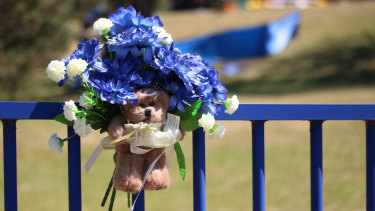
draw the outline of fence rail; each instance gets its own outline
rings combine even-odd
[[[310,128],[311,190],[311,211],[323,211],[323,177],[322,134],[323,122],[327,120],[363,120],[366,124],[366,206],[368,211],[375,211],[375,104],[241,104],[235,114],[229,115],[222,112],[215,119],[220,120],[241,120],[252,121],[253,192],[253,211],[265,211],[264,135],[265,122],[272,120],[301,120],[310,121]],[[16,121],[24,119],[52,119],[58,114],[62,112],[63,103],[37,102],[0,102],[0,119],[3,123],[4,175],[4,205],[5,211],[17,211],[17,172],[16,149]],[[205,149],[205,135],[201,127],[193,132],[193,185],[194,211],[206,211]],[[69,198],[69,211],[77,211],[82,210],[81,199],[81,191],[80,140],[78,136],[68,142]],[[145,210],[143,190],[135,207],[136,211]],[[68,134],[74,133],[72,128],[68,126]]]

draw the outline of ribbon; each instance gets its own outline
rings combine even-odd
[[[85,163],[84,168],[84,169],[87,174],[90,170],[93,164],[96,160],[103,150],[104,149],[114,149],[114,146],[108,144],[111,140],[109,136],[107,136],[101,140],[99,144],[91,155],[87,162]]]
[[[142,123],[134,124],[125,124],[125,128],[131,128],[134,130],[128,134],[124,136],[114,140],[109,143],[110,144],[115,144],[119,142],[129,138],[133,136],[135,134],[140,131],[145,131],[147,130],[154,131],[158,129],[155,127],[153,127],[145,123],[141,122]]]
[[[157,162],[160,158],[166,151],[168,149],[164,149],[164,151],[151,163],[144,176],[144,178],[142,182],[141,190],[142,190],[147,178],[151,172]],[[129,211],[133,211],[134,209],[135,204],[139,196],[140,192],[138,192],[136,197],[131,208],[130,207]]]
[[[181,139],[182,135],[178,127],[179,123],[179,116],[173,115],[168,113],[166,121],[162,132],[160,129],[163,125],[163,123],[154,123],[148,124],[143,122],[136,124],[125,124],[124,126],[126,130],[127,135],[111,141],[109,136],[102,139],[101,142],[94,151],[84,166],[85,172],[89,172],[93,164],[104,149],[115,149],[115,144],[125,140],[126,142],[130,144],[130,152],[137,154],[144,154],[150,151],[154,148],[164,148],[173,146],[177,141]],[[168,155],[168,167],[170,163],[170,157],[173,157]],[[151,149],[145,149],[141,147],[147,147]]]
[[[174,145],[171,145],[167,147],[166,151],[168,152],[166,158],[166,165],[168,169],[169,169],[169,168],[171,164],[172,156],[173,158]]]

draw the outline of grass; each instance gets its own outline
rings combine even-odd
[[[368,2],[361,2],[363,3],[352,4],[344,6],[339,4],[334,4],[324,8],[319,8],[302,11],[302,21],[298,36],[281,54],[271,57],[239,61],[243,66],[243,72],[237,76],[232,78],[223,78],[228,88],[237,92],[262,94],[283,93],[299,92],[311,90],[324,89],[331,87],[352,87],[360,85],[373,85],[373,79],[375,75],[375,28],[371,25],[375,20],[374,16],[370,15],[375,12],[375,4]]]
[[[67,160],[66,145],[62,154],[54,153],[48,149],[48,138],[54,131],[61,135],[66,134],[65,127],[52,121],[35,121],[18,121],[17,146],[18,174],[19,210],[50,210],[52,206],[57,210],[68,210],[67,169]],[[266,123],[265,135],[266,153],[265,167],[266,177],[266,204],[267,210],[309,210],[310,203],[309,162],[309,131],[308,122],[302,121],[272,121]],[[324,170],[324,210],[365,210],[365,126],[363,122],[355,121],[330,121],[324,123],[324,140],[323,144]],[[221,140],[206,140],[207,194],[207,210],[247,210],[252,208],[251,177],[251,122],[237,121],[231,122],[223,121],[227,128],[226,136]],[[147,192],[146,208],[154,210],[192,210],[192,172],[191,136],[190,134],[181,142],[187,161],[187,173],[185,181],[181,181],[174,156],[170,170],[172,175],[172,185],[167,191]],[[242,103],[307,103],[371,103],[375,101],[374,88],[362,87],[354,89],[338,89],[327,92],[316,91],[308,93],[300,93],[270,96],[250,95],[240,95]],[[96,162],[89,174],[82,172],[83,210],[107,210],[100,207],[100,203],[113,170],[112,151],[105,151]],[[98,134],[91,134],[88,138],[84,138],[82,142],[82,167],[103,135]],[[126,197],[125,193],[118,193],[115,205],[115,210],[126,209]],[[0,172],[0,196],[3,190],[3,173]],[[2,156],[2,146],[0,146],[0,156]],[[2,197],[0,203],[3,204]]]

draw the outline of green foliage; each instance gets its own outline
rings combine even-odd
[[[180,116],[181,124],[185,130],[186,131],[192,131],[198,128],[199,126],[198,121],[201,117],[201,115],[198,111],[202,103],[202,101],[200,100],[198,100],[191,103],[191,106],[184,105],[185,112],[182,112],[178,110],[174,111],[174,114]]]
[[[74,124],[74,122],[72,121],[67,120],[64,115],[65,114],[61,113],[54,117],[54,120],[66,125],[71,126],[75,125]]]
[[[100,133],[101,133],[105,132],[110,121],[114,116],[120,113],[120,110],[118,106],[110,103],[106,101],[101,101],[99,98],[97,93],[91,88],[86,84],[82,84],[85,90],[85,96],[88,101],[92,106],[92,108],[90,109],[79,109],[79,113],[77,115],[78,119],[84,117],[88,120],[86,121],[91,124],[91,127],[95,130],[99,130],[100,128]]]
[[[92,129],[96,130],[100,130],[100,134],[106,132],[109,123],[111,119],[115,116],[120,113],[120,109],[118,105],[112,104],[106,101],[101,101],[99,98],[97,93],[84,82],[82,85],[84,89],[83,95],[87,102],[87,106],[90,105],[90,108],[79,108],[75,114],[77,118],[86,118],[87,123],[91,125]],[[57,115],[54,119],[59,122],[69,126],[73,126],[74,122],[66,119],[63,113]]]
[[[186,132],[193,131],[199,127],[198,119],[199,120],[201,118],[202,114],[198,113],[197,115],[189,119],[185,120],[181,120],[181,122],[180,122],[183,127],[184,128]]]
[[[182,178],[183,181],[185,178],[186,169],[185,162],[185,158],[183,152],[181,148],[181,146],[178,142],[174,144],[174,148],[177,156],[178,166],[179,166],[180,174]]]
[[[221,126],[215,125],[211,128],[210,133],[214,133],[216,130],[220,128],[220,127]]]

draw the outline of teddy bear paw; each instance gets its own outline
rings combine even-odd
[[[142,183],[141,179],[133,176],[122,177],[118,177],[114,176],[113,180],[114,188],[115,186],[116,190],[119,190],[127,192],[134,194],[142,190]]]
[[[163,169],[153,169],[147,178],[144,187],[145,190],[159,190],[168,188],[170,184],[170,176],[167,168],[163,168]]]

